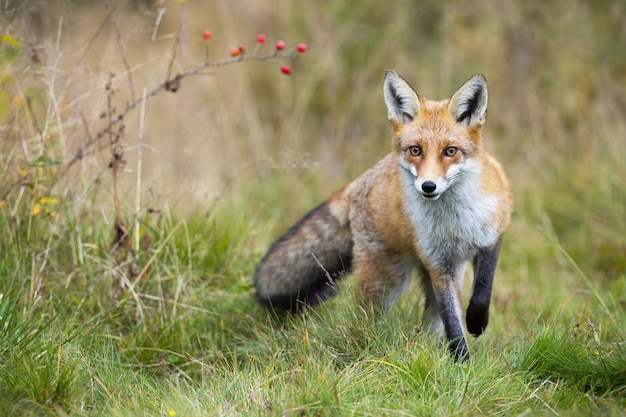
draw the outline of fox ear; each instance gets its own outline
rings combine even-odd
[[[420,105],[418,96],[406,81],[398,74],[394,71],[387,70],[385,75],[384,86],[384,97],[388,112],[388,119],[395,125],[404,123],[408,123],[414,119],[419,111]]]
[[[486,79],[482,74],[476,74],[464,83],[451,98],[448,107],[449,110],[458,123],[465,123],[467,127],[476,129],[482,126],[485,121],[487,111],[488,95]]]

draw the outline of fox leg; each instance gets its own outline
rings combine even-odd
[[[472,295],[467,309],[466,320],[468,332],[474,336],[478,336],[483,333],[488,324],[489,318],[489,311],[493,281],[501,243],[500,238],[493,247],[482,249],[478,252],[474,258],[474,277]]]
[[[430,333],[442,337],[444,334],[444,329],[439,308],[431,281],[430,275],[426,269],[421,266],[418,270],[418,274],[420,277],[423,291],[425,296],[424,319],[424,328]]]
[[[397,299],[404,291],[408,285],[410,278],[411,269],[405,257],[398,255],[379,255],[362,256],[355,259],[355,272],[358,278],[357,285],[357,293],[362,303],[381,312],[386,312],[394,305]]]
[[[432,288],[441,319],[448,341],[450,352],[456,361],[466,361],[469,357],[469,352],[465,336],[462,318],[460,280],[458,276],[458,271],[451,273],[447,273],[439,271],[430,271]],[[464,270],[464,266],[458,269]]]

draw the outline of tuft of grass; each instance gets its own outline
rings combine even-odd
[[[623,338],[624,319],[626,315],[623,306],[618,302],[613,302],[608,305],[601,299],[591,315],[579,314],[576,321],[568,323],[569,327],[549,325],[544,325],[532,338],[531,342],[525,349],[517,366],[518,370],[527,372],[539,381],[550,381],[564,386],[573,391],[578,391],[579,395],[604,396],[623,396],[626,391],[626,345]]]
[[[70,329],[57,328],[58,316],[48,317],[43,308],[36,303],[27,308],[21,303],[19,286],[15,284],[0,294],[0,328],[2,332],[2,339],[0,343],[0,354],[3,364],[0,368],[0,384],[3,388],[3,404],[0,408],[7,415],[39,415],[48,411],[55,412],[70,408],[74,403],[76,396],[80,396],[81,389],[77,382],[77,368],[80,358],[75,355],[70,344],[71,336],[55,334],[55,330],[64,333]]]

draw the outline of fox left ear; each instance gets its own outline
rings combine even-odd
[[[388,112],[388,120],[395,126],[402,124],[411,122],[417,115],[419,111],[420,105],[418,96],[408,83],[395,71],[388,70],[385,75],[384,86],[384,97]]]
[[[482,74],[476,74],[464,83],[454,94],[450,100],[448,107],[449,110],[458,123],[465,123],[468,128],[478,129],[484,124],[487,111],[488,95],[486,79]]]

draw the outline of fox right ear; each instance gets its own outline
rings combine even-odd
[[[451,98],[448,107],[450,112],[459,123],[465,123],[467,127],[478,129],[484,124],[487,111],[488,95],[486,79],[483,74],[476,74],[464,83]]]
[[[405,123],[409,123],[415,118],[419,111],[420,105],[418,96],[406,81],[396,72],[388,70],[385,75],[384,86],[384,97],[388,112],[388,118],[394,126]]]

